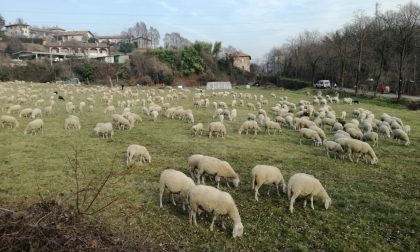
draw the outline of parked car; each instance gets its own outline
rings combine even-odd
[[[317,88],[331,88],[331,82],[328,80],[318,80],[315,84],[314,82],[314,87]]]

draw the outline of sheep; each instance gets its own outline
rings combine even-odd
[[[112,138],[114,133],[112,123],[108,122],[109,123],[97,123],[94,129],[93,129],[96,133],[97,136],[99,136],[99,134],[102,134],[103,138],[107,138],[110,137]]]
[[[0,118],[0,123],[2,126],[3,129],[5,125],[10,125],[11,128],[15,128],[19,127],[19,123],[15,117],[7,115],[2,115]]]
[[[402,128],[403,130],[407,135],[408,137],[410,135],[411,129],[410,125],[404,125]]]
[[[341,114],[340,119],[345,120],[346,118],[346,111],[342,111]]]
[[[83,112],[83,110],[86,105],[86,103],[82,101],[79,103],[79,111],[82,112]]]
[[[315,146],[322,144],[322,141],[317,132],[314,130],[306,128],[303,128],[299,130],[300,134],[299,143],[301,146],[302,142],[302,138],[311,139],[314,143]]]
[[[277,130],[279,134],[281,132],[281,128],[279,123],[277,122],[270,121],[266,121],[264,127],[265,125],[266,131],[267,132],[269,136],[270,134],[270,129],[273,129],[273,134],[275,134]]]
[[[188,159],[188,165],[191,170],[191,176],[192,178],[196,178],[195,173],[195,171],[197,167],[198,161],[205,155],[197,154],[192,154]]]
[[[382,123],[378,129],[378,133],[379,133],[389,138],[391,137],[391,132],[390,127],[383,123]]]
[[[350,134],[351,137],[355,139],[362,140],[363,136],[363,134],[360,130],[359,128],[349,128],[345,131]]]
[[[248,113],[247,116],[247,120],[254,120],[255,122],[256,118],[255,114],[251,113]]]
[[[237,110],[236,109],[232,109],[230,113],[230,115],[229,120],[232,121],[236,121],[237,114]]]
[[[70,101],[71,102],[67,102],[65,106],[67,113],[68,113],[70,114],[75,112],[75,108],[74,104]]]
[[[356,154],[357,160],[356,158],[356,163],[358,163],[360,156],[363,155],[364,157],[369,156],[371,160],[370,162],[371,164],[375,164],[378,162],[378,158],[377,158],[375,153],[372,148],[369,144],[355,139],[347,139],[344,144],[344,148],[347,155],[348,154],[350,161],[353,162],[353,160],[351,156],[353,153]]]
[[[279,189],[279,185],[281,182],[283,189],[283,193],[286,193],[286,183],[279,169],[279,168],[273,166],[265,165],[256,165],[256,166],[252,168],[251,172],[252,180],[252,187],[255,191],[255,200],[258,201],[259,189],[263,184],[268,185],[275,184],[276,186],[278,196],[280,196]],[[267,195],[269,195],[270,190],[268,190]]]
[[[13,105],[9,106],[7,110],[7,114],[12,114],[16,113],[21,109],[21,105]]]
[[[252,103],[247,103],[248,110],[249,109],[256,110],[256,108],[254,104]]]
[[[192,112],[190,113],[186,113],[185,117],[186,117],[188,123],[190,123],[194,124],[194,117]]]
[[[26,108],[20,111],[22,112],[19,113],[19,117],[31,117],[32,113],[32,108]]]
[[[41,109],[37,108],[35,108],[32,110],[31,117],[32,118],[34,119],[39,116],[40,117],[42,117],[42,113]]]
[[[218,138],[220,132],[222,139],[226,134],[227,133],[226,128],[224,124],[220,122],[211,122],[209,125],[209,138],[211,138],[214,132],[215,133]]]
[[[44,115],[48,115],[53,114],[53,108],[51,105],[49,106],[44,107]]]
[[[374,142],[373,143],[372,147],[376,146],[375,145],[379,146],[378,138],[378,134],[375,132],[370,132],[363,134],[362,140],[365,142],[370,141]]]
[[[400,129],[396,129],[392,130],[392,135],[393,139],[397,139],[399,144],[401,141],[403,142],[405,146],[406,146],[410,145],[410,141],[408,136],[406,132],[404,130]]]
[[[238,131],[238,134],[240,134],[245,130],[246,130],[246,134],[248,134],[249,130],[254,130],[254,135],[257,135],[257,132],[262,130],[261,129],[260,127],[259,127],[257,122],[253,120],[247,120],[249,121],[245,121],[240,127]]]
[[[185,212],[185,203],[188,203],[186,199],[187,199],[187,193],[191,187],[195,186],[194,181],[183,173],[179,171],[172,169],[167,169],[162,171],[160,175],[160,192],[159,196],[160,204],[160,208],[163,208],[162,198],[166,187],[171,194],[171,197],[173,205],[176,206],[173,195],[178,192],[183,200],[183,205],[182,207]]]
[[[106,107],[104,111],[104,114],[112,114],[116,112],[115,107],[111,105],[110,105]]]
[[[223,177],[227,182],[227,186],[230,187],[228,182],[232,182],[235,187],[238,187],[240,180],[238,175],[233,169],[228,162],[216,158],[214,157],[204,156],[198,159],[197,166],[197,184],[200,184],[200,177],[205,173],[212,176],[215,176],[215,180],[217,183],[217,188],[219,188],[220,178]],[[204,176],[202,182],[204,185]]]
[[[326,136],[323,130],[320,128],[314,125],[310,126],[309,125],[309,129],[311,129],[317,132],[319,136],[320,137],[322,142],[326,141]]]
[[[214,215],[212,222],[210,226],[210,230],[213,231],[214,223],[218,215],[228,215],[232,219],[234,223],[233,230],[232,234],[233,238],[242,236],[244,229],[239,212],[233,199],[229,193],[221,191],[217,189],[210,186],[198,185],[191,188],[188,193],[188,200],[190,209],[189,220],[191,226],[194,220],[194,225],[197,226],[196,215],[199,207],[209,213],[213,213]],[[224,227],[224,222],[222,226]]]
[[[118,116],[120,117],[116,117],[113,119],[116,119],[116,124],[121,131],[121,129],[125,130],[126,128],[130,130],[133,128],[133,124],[127,119],[120,115]]]
[[[287,189],[288,187],[288,198],[290,201],[290,205],[289,209],[292,214],[294,209],[293,206],[296,198],[300,196],[305,197],[304,204],[306,208],[307,198],[310,197],[311,203],[311,207],[314,211],[313,198],[317,197],[321,198],[324,204],[325,209],[329,208],[332,202],[331,198],[328,195],[326,191],[318,179],[317,180],[314,176],[303,173],[296,173],[289,179]]]
[[[336,142],[332,141],[325,141],[323,144],[325,148],[326,154],[327,157],[330,158],[329,152],[334,152],[334,157],[336,160],[337,156],[343,157],[344,151],[341,145]]]
[[[150,116],[152,117],[153,121],[156,121],[159,114],[158,111],[154,110],[150,112]]]
[[[351,98],[343,98],[343,102],[346,104],[348,104],[352,105],[353,103],[353,99]]]
[[[192,130],[194,133],[194,135],[198,135],[196,134],[200,132],[201,136],[204,128],[204,127],[202,123],[198,123],[192,126]]]
[[[132,162],[134,158],[138,158],[140,162],[141,163],[146,162],[151,163],[151,157],[146,147],[140,145],[135,144],[129,145],[127,149],[127,158],[126,162],[128,167]]]
[[[343,125],[341,123],[337,122],[336,122],[333,127],[332,130],[335,131],[339,130],[343,130]]]
[[[80,130],[81,126],[80,125],[80,121],[77,117],[71,116],[65,119],[64,127],[66,130],[70,130],[68,129],[73,128],[77,130]]]
[[[24,135],[29,134],[34,134],[36,135],[39,130],[42,134],[43,130],[43,120],[41,119],[36,119],[28,123],[24,131]]]

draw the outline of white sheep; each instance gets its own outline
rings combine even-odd
[[[227,131],[225,125],[223,123],[219,122],[211,122],[209,125],[209,137],[210,139],[213,135],[214,132],[218,138],[220,133],[222,138],[226,135]]]
[[[11,128],[15,128],[19,127],[19,123],[15,117],[7,115],[2,115],[0,118],[0,123],[2,126],[3,129],[5,125],[9,125]]]
[[[344,143],[344,149],[349,158],[351,162],[353,162],[352,155],[353,154],[355,154],[357,158],[356,163],[359,161],[360,156],[366,157],[370,157],[371,161],[370,162],[371,164],[375,164],[379,161],[377,157],[371,146],[367,143],[354,139],[347,139]]]
[[[307,198],[310,197],[311,204],[311,208],[314,209],[313,200],[314,197],[318,197],[322,199],[325,208],[328,209],[332,202],[326,191],[318,179],[317,180],[314,176],[303,173],[296,173],[289,179],[288,184],[288,197],[290,201],[290,205],[289,209],[292,214],[294,211],[293,205],[296,199],[300,196],[305,197],[304,204],[306,208]]]
[[[192,126],[192,130],[194,133],[194,135],[197,135],[199,133],[202,135],[204,127],[202,123],[198,123]]]
[[[129,145],[127,149],[127,166],[129,166],[132,162],[134,158],[138,158],[140,162],[141,163],[146,162],[151,163],[151,157],[146,147],[140,145],[134,144],[130,145]]]
[[[42,117],[42,110],[38,108],[35,108],[32,110],[31,117],[32,118],[34,119],[39,116],[40,117]]]
[[[299,142],[300,146],[302,144],[302,140],[303,138],[312,140],[313,141],[315,146],[322,144],[322,141],[320,137],[316,131],[311,129],[305,128],[303,128],[299,130],[300,134]]]
[[[237,116],[237,110],[236,109],[232,109],[230,113],[229,121],[230,120],[231,121],[235,121]]]
[[[188,193],[188,198],[190,209],[189,221],[191,226],[194,220],[194,225],[197,226],[196,215],[199,207],[209,213],[213,213],[214,215],[212,222],[210,226],[210,230],[213,231],[214,223],[218,215],[228,215],[233,220],[234,224],[232,233],[233,237],[242,237],[244,229],[239,212],[233,199],[229,193],[221,191],[213,187],[209,186],[202,185],[198,185],[191,188]],[[222,226],[224,227],[224,222]]]
[[[17,104],[18,105],[12,105],[7,108],[7,114],[12,114],[16,113],[21,109],[21,105]]]
[[[75,107],[73,103],[71,102],[67,102],[65,106],[67,113],[68,113],[70,114],[75,112]]]
[[[64,127],[67,131],[68,130],[72,128],[78,130],[80,130],[81,127],[79,118],[72,116],[69,117],[65,119]]]
[[[22,110],[21,110],[19,114],[19,117],[31,117],[32,113],[32,108],[26,108]]]
[[[278,196],[280,196],[279,190],[279,186],[280,182],[282,184],[283,192],[284,194],[286,191],[286,183],[283,177],[283,176],[278,168],[274,166],[264,165],[256,165],[256,166],[252,168],[251,172],[252,180],[252,189],[255,189],[255,200],[258,201],[259,189],[262,185],[268,185],[275,184],[276,186]],[[270,189],[268,189],[267,195],[269,195]]]
[[[24,134],[37,134],[37,132],[43,132],[43,120],[41,119],[36,119],[28,123],[24,131]]]
[[[406,131],[406,133],[409,137],[411,130],[411,129],[410,125],[403,125],[402,129],[403,129],[405,133]]]
[[[389,127],[384,124],[383,124],[379,127],[378,132],[379,133],[389,138],[391,137],[391,132],[390,127]]]
[[[82,101],[79,103],[79,111],[82,112],[83,112],[83,110],[86,105],[86,103]]]
[[[393,139],[397,139],[399,144],[400,142],[401,144],[401,140],[405,146],[406,146],[410,145],[410,141],[408,136],[406,132],[404,130],[400,129],[396,129],[392,130],[392,135]]]
[[[266,129],[266,133],[267,131],[268,135],[270,135],[270,131],[271,129],[273,130],[273,134],[275,134],[277,130],[278,133],[282,132],[281,131],[281,127],[279,123],[277,122],[270,121],[266,121],[264,125]]]
[[[370,141],[372,141],[373,142],[372,147],[376,146],[375,145],[379,146],[379,140],[378,140],[379,138],[377,133],[375,132],[370,132],[363,134],[362,140],[365,142]]]
[[[321,138],[321,142],[322,142],[326,141],[327,137],[326,139],[326,135],[322,129],[315,125],[311,125],[310,127],[309,125],[309,129],[311,129],[317,132],[320,138]]]
[[[350,128],[346,129],[346,132],[350,134],[351,137],[355,139],[362,140],[363,136],[363,134],[359,128]]]
[[[336,159],[338,154],[342,159],[343,157],[344,151],[341,145],[336,142],[332,141],[325,141],[323,144],[325,148],[326,154],[327,157],[330,158],[330,154],[328,153],[333,152],[334,154],[334,158]]]
[[[189,189],[195,185],[194,181],[183,173],[179,171],[172,169],[167,169],[162,171],[160,177],[160,193],[159,197],[160,203],[160,208],[163,208],[162,198],[166,187],[171,194],[171,197],[173,205],[176,206],[175,200],[173,195],[178,192],[183,200],[183,210],[185,210],[185,203],[187,203],[187,196]]]
[[[246,134],[248,134],[250,129],[254,131],[254,135],[257,135],[258,131],[261,131],[261,129],[258,125],[258,123],[254,120],[247,120],[241,125],[238,131],[238,134],[240,134],[244,131],[246,131]]]
[[[238,187],[240,180],[238,175],[233,169],[228,162],[216,158],[214,157],[204,156],[198,159],[197,166],[197,184],[200,184],[200,178],[204,173],[211,176],[214,176],[217,183],[217,188],[219,188],[220,178],[224,178],[227,182],[229,188],[229,182],[233,183],[235,187]],[[204,176],[201,181],[204,185]]]

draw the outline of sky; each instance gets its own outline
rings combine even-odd
[[[324,34],[341,28],[347,23],[351,22],[355,11],[362,10],[369,16],[374,16],[376,1],[381,11],[392,10],[397,10],[399,6],[410,2],[410,0],[215,0],[209,1],[201,0],[0,0],[0,13],[5,19],[7,24],[12,23],[18,18],[23,18],[29,25],[40,26],[58,26],[67,30],[88,30],[98,35],[118,35],[123,31],[141,21],[150,26],[157,28],[161,37],[161,45],[165,33],[178,32],[184,37],[193,42],[197,40],[210,42],[221,41],[223,47],[232,46],[250,55],[255,63],[263,60],[265,55],[274,47],[279,47],[304,31],[318,31]],[[419,4],[420,0],[411,0]]]

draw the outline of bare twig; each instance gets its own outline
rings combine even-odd
[[[0,210],[11,213],[14,213],[14,211],[1,207],[0,206]]]

